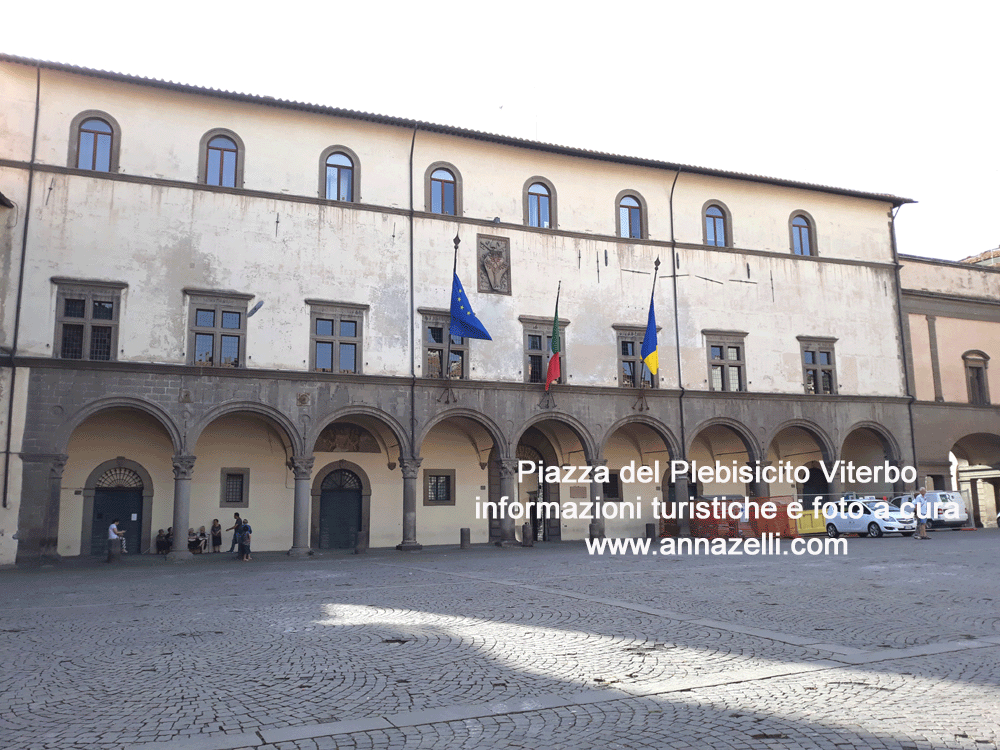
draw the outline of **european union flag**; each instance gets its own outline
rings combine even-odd
[[[451,309],[450,334],[470,338],[492,340],[490,335],[474,313],[456,272],[454,275],[451,302]]]

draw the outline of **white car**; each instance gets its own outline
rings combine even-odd
[[[912,536],[916,529],[916,520],[913,514],[903,512],[897,507],[887,502],[873,498],[845,500],[842,511],[839,503],[831,504],[837,506],[837,512],[827,519],[826,529],[829,537],[837,537],[842,533],[856,533],[862,536],[880,537],[887,533],[900,533],[904,536]],[[824,515],[830,515],[828,510]]]
[[[938,491],[928,491],[925,499],[931,503],[932,512],[927,521],[927,529],[933,528],[950,527],[956,530],[967,525],[969,521],[969,515],[962,497],[958,492]],[[903,503],[910,503],[911,513],[915,495],[904,495],[895,498],[891,501],[893,506],[899,508],[904,507]]]

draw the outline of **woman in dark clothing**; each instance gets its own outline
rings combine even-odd
[[[211,535],[212,553],[218,553],[221,551],[222,537],[222,528],[218,519],[214,519],[211,528]]]

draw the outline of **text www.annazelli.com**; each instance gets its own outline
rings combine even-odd
[[[681,555],[736,556],[789,556],[848,555],[848,543],[846,539],[822,537],[782,539],[779,534],[767,533],[761,538],[714,539],[681,537],[677,538],[670,537],[659,540],[659,544],[654,544],[655,540],[647,538],[625,538],[617,539],[603,538],[586,540],[588,553],[592,555],[628,555],[677,556]]]

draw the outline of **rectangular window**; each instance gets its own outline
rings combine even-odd
[[[525,383],[545,383],[552,352],[552,319],[538,318],[531,316],[520,316],[519,319],[523,326],[524,355],[523,362],[523,375]],[[560,319],[560,376],[556,383],[563,384],[567,383],[568,372],[566,354],[566,327],[569,323]]]
[[[607,500],[621,500],[619,476],[619,472],[615,471],[609,471],[609,481],[602,484],[602,499]]]
[[[804,391],[808,394],[832,395],[837,393],[834,345],[837,339],[821,337],[808,337],[798,336],[802,359]]]
[[[188,363],[203,367],[216,367],[239,368],[245,366],[246,320],[246,304],[254,295],[218,291],[185,289],[190,298]]]
[[[127,284],[98,281],[80,281],[63,278],[52,278],[57,285],[56,324],[54,354],[60,358],[97,361],[110,361],[116,359],[121,291]]]
[[[620,325],[613,326],[617,334],[619,368],[618,385],[623,388],[650,387],[654,388],[658,387],[658,376],[652,374],[642,359],[641,353],[642,345],[645,335],[645,327]]]
[[[307,299],[306,303],[310,306],[310,369],[321,372],[344,374],[361,374],[363,370],[363,322],[368,306],[334,301]]]
[[[445,378],[443,364],[448,348],[446,336],[450,336],[450,379],[469,379],[469,339],[449,333],[450,313],[422,308],[418,311],[423,315],[423,340],[424,362],[423,376],[429,378]]]
[[[990,398],[987,373],[989,357],[983,352],[976,350],[972,350],[962,355],[965,366],[969,403],[978,406],[990,406]]]
[[[434,506],[455,505],[455,470],[428,469],[424,471],[424,506]]]
[[[707,346],[709,382],[709,390],[717,391],[739,392],[748,390],[745,350],[745,332],[733,331],[703,331]]]
[[[249,508],[249,468],[221,468],[220,497],[220,508]]]

